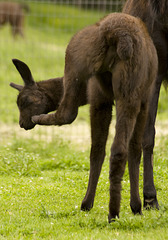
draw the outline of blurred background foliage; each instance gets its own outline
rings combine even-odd
[[[64,74],[64,61],[66,46],[73,35],[80,29],[86,26],[94,23],[110,12],[116,11],[120,11],[122,6],[125,1],[121,0],[75,0],[21,0],[16,2],[28,5],[30,9],[29,13],[25,13],[24,31],[25,36],[23,39],[19,36],[15,39],[12,37],[11,30],[9,25],[2,26],[0,29],[0,80],[0,122],[9,123],[18,123],[18,110],[16,104],[16,97],[18,93],[9,87],[9,83],[12,81],[21,84],[23,84],[22,80],[12,63],[11,58],[17,58],[27,63],[31,70],[36,81],[61,76]],[[162,87],[160,97],[158,111],[158,118],[165,119],[167,118],[168,109],[166,92],[164,87]],[[86,120],[89,124],[89,111],[88,106],[84,106],[79,113],[79,119]]]

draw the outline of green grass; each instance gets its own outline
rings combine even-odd
[[[107,221],[109,193],[108,171],[109,145],[107,155],[99,182],[94,207],[90,212],[80,212],[80,205],[86,190],[88,178],[89,162],[89,153],[88,149],[81,152],[68,142],[64,142],[60,139],[56,139],[47,144],[42,141],[15,139],[7,145],[0,147],[0,192],[1,206],[0,233],[1,239],[71,239],[108,239],[166,239],[168,234],[167,225],[168,212],[167,197],[167,186],[168,180],[167,173],[168,167],[167,160],[167,141],[164,137],[155,151],[155,162],[154,171],[157,191],[160,204],[160,210],[143,211],[143,216],[136,216],[132,215],[129,205],[129,187],[128,170],[126,169],[123,181],[122,197],[120,219],[109,225]],[[141,165],[140,184],[140,192],[142,198],[142,167]]]
[[[1,70],[0,79],[0,203],[0,239],[100,239],[104,240],[109,239],[139,239],[167,239],[168,233],[167,227],[168,221],[168,198],[167,194],[168,176],[168,144],[166,132],[167,124],[166,120],[168,108],[166,91],[162,88],[159,104],[155,153],[154,158],[154,177],[160,205],[160,210],[143,211],[143,216],[134,216],[131,212],[129,205],[129,180],[127,167],[124,177],[122,187],[122,197],[120,219],[109,225],[107,220],[109,196],[109,182],[108,178],[110,147],[115,130],[111,132],[107,146],[107,154],[99,181],[94,207],[90,212],[80,212],[80,205],[86,191],[89,172],[89,161],[90,141],[85,128],[89,133],[89,111],[88,106],[81,107],[77,120],[70,126],[58,128],[38,127],[28,132],[18,127],[18,110],[16,104],[17,91],[8,86],[11,81],[22,85],[22,81],[11,61],[12,58],[18,58],[24,61],[29,65],[36,80],[40,80],[63,75],[65,48],[72,35],[81,28],[98,20],[104,13],[81,10],[74,7],[65,7],[31,2],[31,15],[26,18],[25,39],[18,38],[15,42],[11,36],[9,26],[0,30],[0,66]],[[140,181],[140,195],[143,200],[143,170],[141,164]]]

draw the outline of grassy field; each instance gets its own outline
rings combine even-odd
[[[96,240],[119,239],[148,239],[163,240],[168,238],[168,188],[168,158],[167,121],[168,111],[166,91],[162,87],[156,129],[156,144],[154,156],[154,177],[160,206],[160,210],[144,210],[142,216],[134,216],[131,212],[129,205],[129,179],[127,167],[124,177],[122,187],[122,197],[120,219],[109,225],[107,220],[109,195],[109,183],[108,179],[110,146],[114,135],[115,113],[107,146],[107,155],[103,167],[97,190],[94,207],[90,212],[80,212],[80,205],[86,191],[89,169],[90,134],[89,121],[89,107],[85,106],[81,108],[77,119],[71,126],[59,127],[38,127],[28,132],[18,127],[18,110],[16,104],[17,92],[8,86],[11,81],[22,85],[22,81],[11,62],[11,58],[18,58],[26,62],[32,70],[35,80],[40,80],[63,75],[64,63],[64,55],[66,46],[73,33],[82,27],[91,23],[102,17],[104,13],[83,11],[73,7],[57,6],[31,2],[31,15],[26,18],[25,39],[18,38],[15,42],[11,36],[9,27],[1,29],[0,36],[0,138],[0,239],[92,239]],[[143,199],[143,168],[141,164],[140,181],[140,189],[141,199]]]

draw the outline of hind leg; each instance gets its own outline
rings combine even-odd
[[[144,177],[144,185],[143,189],[144,201],[144,206],[145,208],[152,207],[159,208],[158,200],[157,199],[157,195],[154,183],[153,174],[153,152],[155,137],[155,125],[157,110],[159,96],[162,79],[162,77],[158,77],[156,82],[155,89],[150,102],[147,120],[144,133],[143,140],[143,147]]]
[[[71,76],[66,76],[65,74],[64,79],[64,95],[62,100],[56,112],[57,113],[49,114],[42,114],[38,116],[34,116],[32,117],[32,121],[37,124],[44,125],[59,125],[59,126],[72,123],[75,119],[78,113],[78,111],[79,101],[82,96],[82,94],[86,94],[86,92],[83,93],[83,88],[86,91],[86,87],[84,87],[87,83],[87,81],[76,78],[75,79],[73,75]]]
[[[129,104],[128,105],[126,101],[116,101],[116,112],[117,116],[116,123],[116,132],[113,144],[112,143],[110,162],[110,172],[109,176],[110,182],[110,191],[109,214],[109,222],[111,222],[113,218],[119,217],[120,204],[121,196],[121,183],[125,168],[128,152],[128,150],[129,142],[132,136],[136,122],[138,113],[139,113],[140,109],[139,103],[138,103],[134,105]]]
[[[141,202],[139,194],[139,167],[141,159],[142,145],[142,140],[145,126],[147,115],[147,104],[142,104],[140,113],[138,115],[135,127],[131,140],[130,139],[128,158],[129,173],[130,177],[130,190],[131,196],[130,205],[133,213],[136,214],[138,213],[141,214]]]

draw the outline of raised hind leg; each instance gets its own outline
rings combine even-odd
[[[137,116],[140,110],[140,104],[138,103],[127,103],[127,101],[122,100],[120,101],[116,101],[116,113],[117,117],[116,122],[116,132],[113,144],[112,143],[110,162],[110,172],[109,176],[110,182],[110,191],[109,214],[109,222],[111,222],[113,218],[119,217],[120,204],[121,196],[121,183],[122,179],[125,169],[126,162],[128,154],[128,149],[129,143],[133,133],[137,118]]]
[[[75,119],[78,113],[79,101],[80,103],[81,96],[86,95],[87,84],[87,80],[85,79],[80,78],[80,79],[74,77],[73,73],[67,76],[65,73],[64,80],[65,84],[64,85],[64,95],[62,100],[56,112],[57,113],[47,114],[42,114],[38,116],[34,116],[33,115],[32,120],[35,124],[44,125],[59,125],[59,126],[72,123]]]
[[[94,87],[94,92],[92,92],[91,101],[90,111],[91,123],[91,140],[92,138],[90,157],[90,169],[89,180],[86,194],[82,202],[81,209],[84,210],[89,210],[93,207],[96,190],[97,185],[105,155],[105,148],[108,135],[109,127],[111,120],[112,104],[113,103],[104,97],[100,91],[100,90],[95,91],[95,84]]]

